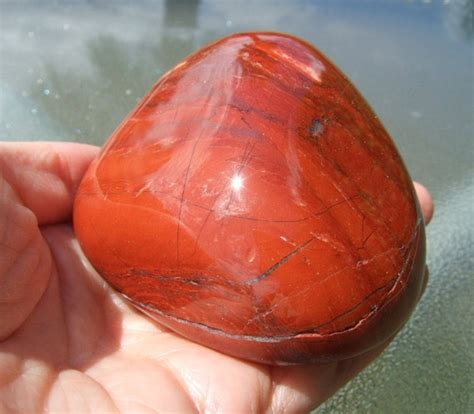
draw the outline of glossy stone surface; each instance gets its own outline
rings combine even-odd
[[[196,53],[163,77],[111,137],[98,159],[90,168],[79,189],[74,210],[74,226],[85,255],[104,278],[141,310],[185,337],[224,352],[256,361],[277,364],[315,362],[347,358],[364,352],[395,334],[407,319],[419,295],[424,271],[424,228],[410,178],[389,136],[363,98],[338,69],[313,47],[291,36],[269,33],[252,33],[230,36]]]

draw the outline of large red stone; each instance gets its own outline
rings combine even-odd
[[[75,202],[74,225],[83,250],[99,273],[138,308],[183,336],[229,354],[265,363],[303,363],[347,358],[364,352],[392,336],[406,321],[420,293],[424,269],[424,228],[411,181],[394,145],[378,119],[352,84],[327,58],[310,45],[291,36],[271,33],[251,33],[231,36],[200,50],[164,76],[115,132],[85,176]]]

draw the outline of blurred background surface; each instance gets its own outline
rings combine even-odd
[[[163,73],[202,45],[233,32],[256,30],[284,31],[302,37],[325,52],[354,82],[382,120],[399,148],[413,177],[431,188],[436,204],[435,220],[428,230],[428,261],[431,277],[427,291],[411,320],[382,357],[320,408],[316,413],[474,413],[473,215],[474,198],[473,137],[474,90],[473,73],[473,19],[474,5],[472,0],[370,0],[272,1],[232,0],[100,1],[96,0],[44,1],[0,1],[0,140],[65,140],[102,144],[118,124]]]

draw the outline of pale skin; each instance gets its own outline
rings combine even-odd
[[[225,355],[183,339],[136,311],[106,284],[80,256],[71,225],[72,206],[76,189],[87,167],[98,152],[98,148],[82,144],[37,142],[33,143],[0,143],[0,413],[150,413],[161,412],[280,413],[307,412],[323,402],[376,358],[389,343],[384,344],[364,355],[349,360],[321,365],[274,367],[247,362]],[[432,197],[422,185],[414,183],[426,222],[431,220],[433,209]]]

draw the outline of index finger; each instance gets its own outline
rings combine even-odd
[[[0,142],[0,172],[24,205],[34,213],[37,218],[39,225],[52,224],[69,220],[71,216],[74,196],[81,179],[92,160],[97,156],[99,148],[91,145],[75,143],[55,142]]]

